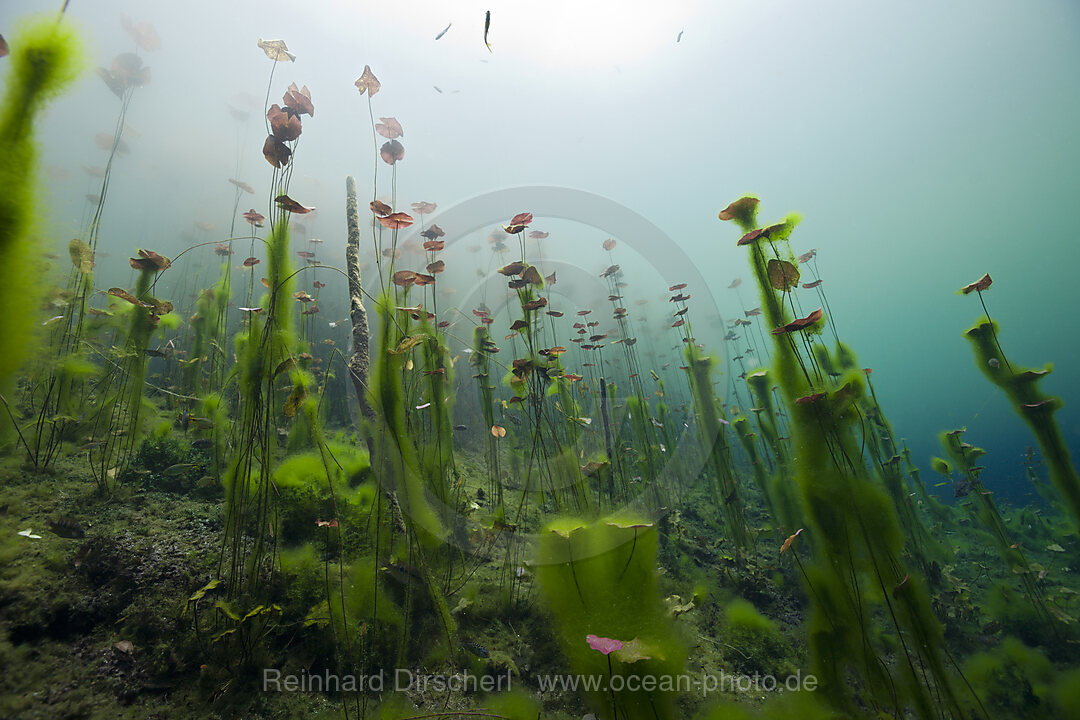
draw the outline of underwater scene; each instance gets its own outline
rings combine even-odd
[[[1080,175],[1080,6],[1070,0],[873,3],[845,0],[371,2],[22,0],[0,10],[0,720],[186,718],[444,720],[960,720],[1080,718],[1080,323],[1076,320]]]

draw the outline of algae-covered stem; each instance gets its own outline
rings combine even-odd
[[[1013,371],[997,338],[996,330],[994,328],[993,322],[989,314],[982,293],[982,289],[976,288],[977,293],[981,304],[990,326],[990,330],[1001,357],[1009,371],[1013,373]]]
[[[350,297],[350,317],[353,329],[352,333],[353,353],[349,360],[349,369],[362,414],[368,420],[374,420],[374,412],[367,398],[367,383],[370,363],[369,350],[369,330],[366,310],[363,303],[363,291],[359,259],[360,232],[355,179],[349,175],[346,179],[346,210],[348,234],[347,238],[346,259]]]

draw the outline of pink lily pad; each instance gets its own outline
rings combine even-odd
[[[598,637],[592,634],[586,635],[586,640],[590,647],[606,655],[623,648],[623,642],[616,639]]]

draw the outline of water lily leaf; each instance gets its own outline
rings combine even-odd
[[[423,341],[426,336],[422,334],[418,334],[404,338],[390,353],[396,355],[405,353]]]
[[[69,246],[69,253],[72,263],[79,273],[84,274],[91,272],[94,266],[94,255],[89,245],[83,241],[77,238],[70,241]]]
[[[148,84],[150,80],[150,68],[144,65],[142,58],[138,55],[133,53],[122,53],[114,58],[110,66],[109,72],[116,83],[124,88],[137,87],[142,87]]]
[[[823,315],[823,310],[819,308],[803,318],[799,318],[781,327],[771,330],[772,334],[777,335],[788,333],[803,329],[812,325],[822,319]]]
[[[526,265],[518,260],[499,269],[497,272],[507,277],[515,275],[520,275],[525,269]]]
[[[283,40],[264,40],[260,37],[257,44],[259,48],[263,50],[267,57],[277,62],[286,61],[292,62],[296,60],[296,55],[290,52]]]
[[[159,272],[170,267],[171,261],[155,252],[142,249],[137,250],[138,258],[130,258],[129,263],[132,269]]]
[[[516,234],[522,232],[533,220],[533,214],[526,212],[516,214],[512,219],[509,224],[502,229],[508,234]]]
[[[504,427],[497,425],[493,425],[491,428],[491,433],[494,437],[499,438],[503,438],[506,434],[506,430]]]
[[[421,233],[421,236],[432,241],[436,240],[445,236],[445,232],[437,224],[433,224]]]
[[[273,373],[273,378],[296,367],[296,358],[292,357],[289,357],[279,363]]]
[[[771,242],[777,242],[787,239],[792,233],[797,223],[793,220],[786,220],[766,227],[762,229],[762,235]]]
[[[302,132],[302,125],[299,116],[285,111],[278,104],[273,104],[267,112],[266,116],[271,128],[271,133],[278,141],[285,142],[296,140]]]
[[[369,205],[373,213],[379,216],[385,217],[393,213],[393,210],[391,206],[379,200],[373,200]]]
[[[216,608],[230,619],[236,621],[240,621],[241,617],[237,611],[225,600],[221,599],[221,600],[216,601],[214,607]]]
[[[624,645],[623,642],[617,639],[600,637],[592,634],[586,635],[586,641],[591,648],[600,652],[604,655],[608,655],[613,652],[622,649]]]
[[[173,311],[174,307],[172,303],[168,301],[163,301],[152,297],[147,297],[147,305],[150,309],[151,314],[159,316],[168,314]]]
[[[621,648],[614,651],[613,654],[615,658],[624,663],[631,664],[641,660],[656,659],[661,660],[665,659],[658,645],[642,641],[638,636],[631,640],[623,643]]]
[[[153,26],[147,22],[134,23],[131,19],[124,15],[121,15],[121,25],[124,30],[141,49],[148,51],[155,51],[161,48],[161,44],[160,38]]]
[[[392,278],[394,284],[400,287],[405,287],[414,283],[415,282],[417,273],[411,270],[401,270],[395,272]]]
[[[380,156],[384,162],[390,165],[394,165],[398,161],[402,160],[405,155],[405,150],[402,144],[396,140],[391,140],[380,147]]]
[[[434,213],[437,208],[437,204],[432,202],[422,201],[412,203],[411,207],[414,211],[421,215]],[[384,122],[388,120],[393,120],[393,118],[381,118]]]
[[[255,227],[263,227],[264,216],[253,209],[243,213],[244,219],[250,224]]]
[[[263,148],[263,153],[264,157],[270,164],[276,168],[280,168],[284,166],[289,162],[292,152],[287,146],[273,135],[268,135]]]
[[[307,386],[301,383],[296,383],[293,388],[283,407],[283,411],[286,417],[295,417],[299,409],[307,399],[308,395],[308,391]]]
[[[370,66],[365,65],[364,70],[360,78],[357,79],[354,84],[358,89],[361,95],[367,92],[369,97],[373,97],[381,88],[381,84],[371,71]]]
[[[793,264],[785,260],[774,259],[769,260],[767,267],[767,273],[770,284],[774,289],[782,291],[787,291],[797,286],[800,275],[798,268]]]
[[[394,212],[387,216],[377,218],[380,224],[387,228],[395,230],[405,228],[410,226],[414,223],[414,219],[406,213],[402,212]]]
[[[744,196],[728,205],[724,210],[720,211],[718,216],[721,221],[740,220],[751,221],[759,203],[759,199],[751,196]]]
[[[316,208],[304,206],[287,195],[282,195],[276,196],[275,201],[281,209],[297,214],[306,214],[312,212]]]
[[[135,296],[123,289],[114,287],[108,290],[107,293],[112,296],[117,297],[139,307],[149,307],[149,305],[137,299]]]
[[[780,550],[780,554],[782,554],[788,550],[798,535],[799,535],[804,531],[802,527],[793,534],[788,537],[783,543]]]
[[[223,582],[219,579],[212,579],[205,585],[190,596],[188,600],[189,604],[202,599],[207,593],[212,591],[219,587]]]
[[[400,123],[396,118],[390,117],[381,117],[380,122],[375,125],[375,129],[378,134],[388,139],[393,140],[403,136],[403,129]]]
[[[985,274],[976,281],[961,288],[961,293],[966,295],[972,292],[979,292],[987,290],[992,284],[992,280],[989,274]]]
[[[314,110],[309,90],[306,85],[301,89],[298,89],[295,83],[291,83],[283,97],[283,103],[292,115],[305,115],[314,116]]]

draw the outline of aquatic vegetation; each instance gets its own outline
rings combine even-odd
[[[26,21],[13,41],[15,49],[6,62],[5,92],[0,119],[0,151],[5,159],[0,166],[0,184],[5,190],[0,196],[0,334],[5,340],[5,351],[0,358],[0,394],[9,398],[14,385],[14,375],[26,361],[35,345],[33,327],[34,315],[25,309],[35,306],[41,289],[28,269],[36,265],[36,250],[33,235],[37,205],[38,146],[34,131],[37,117],[49,102],[71,85],[82,69],[82,45],[80,37],[68,24],[53,17],[44,17]],[[5,398],[6,410],[0,414],[0,442],[6,443],[14,438],[11,409]],[[22,438],[25,450],[34,453]]]
[[[702,355],[694,343],[687,343],[685,356],[689,369],[690,381],[702,435],[703,449],[710,462],[719,486],[719,500],[724,508],[727,532],[738,549],[745,548],[749,543],[743,508],[731,463],[729,444],[725,434],[727,425],[721,423],[721,412],[716,403],[710,378],[711,360]]]
[[[857,432],[865,431],[865,420],[857,405],[865,389],[859,372],[847,371],[834,379],[822,370],[813,347],[825,315],[820,309],[798,318],[792,290],[796,282],[788,240],[798,220],[793,216],[769,226],[756,228],[757,199],[746,197],[729,206],[719,217],[737,222],[744,232],[737,245],[748,246],[764,312],[774,337],[773,368],[791,414],[793,441],[801,462],[795,470],[813,541],[814,561],[800,565],[813,608],[809,631],[813,661],[825,694],[840,709],[852,707],[853,698],[841,673],[851,672],[861,679],[857,696],[874,707],[891,708],[894,715],[909,706],[922,716],[965,717],[943,643],[941,625],[933,614],[924,582],[903,565],[903,552],[909,541],[902,533],[898,512],[860,452]],[[882,606],[894,634],[887,645],[879,632],[871,633],[871,603]],[[882,658],[896,648],[900,661],[891,669]]]
[[[989,532],[996,544],[1004,562],[1009,571],[1021,580],[1024,593],[1039,619],[1045,623],[1048,631],[1053,625],[1050,621],[1055,618],[1067,624],[1072,621],[1069,617],[1045,602],[1042,589],[1039,584],[1039,575],[1046,572],[1040,565],[1028,561],[1025,552],[1013,538],[993,498],[993,493],[985,489],[980,479],[983,467],[977,464],[986,453],[982,448],[976,447],[962,440],[964,429],[940,433],[939,439],[961,476],[954,486],[954,492],[957,498],[968,498],[976,504],[978,510],[971,512],[973,520]],[[949,470],[947,463],[941,470]]]
[[[681,669],[686,649],[670,621],[656,587],[655,564],[658,534],[654,524],[645,520],[615,516],[588,523],[569,518],[551,521],[540,535],[536,573],[556,623],[561,647],[576,673],[653,675],[675,677]],[[601,717],[644,718],[678,717],[674,704],[674,687],[665,689],[590,693],[590,700]]]
[[[749,263],[718,298],[710,257],[672,267],[658,228],[640,237],[605,214],[602,198],[584,212],[532,188],[446,203],[424,161],[442,107],[417,120],[389,106],[411,87],[388,67],[386,93],[369,65],[354,83],[371,129],[359,133],[369,178],[346,177],[344,229],[322,223],[336,206],[308,149],[328,139],[347,163],[351,138],[316,137],[312,91],[278,72],[301,67],[283,40],[248,41],[249,62],[270,63],[265,96],[234,95],[222,124],[236,135],[236,163],[226,183],[219,168],[186,217],[180,181],[142,228],[113,220],[117,174],[140,134],[126,123],[132,100],[151,80],[145,56],[162,45],[152,25],[121,18],[130,49],[97,70],[116,128],[92,137],[106,164],[89,166],[82,227],[62,239],[35,236],[34,158],[12,163],[11,217],[4,231],[21,239],[21,255],[0,268],[15,289],[30,276],[35,287],[0,308],[19,344],[0,364],[0,399],[22,450],[0,467],[0,658],[34,679],[0,677],[0,715],[108,715],[29,686],[53,675],[138,717],[180,706],[213,714],[408,718],[466,716],[643,718],[1036,717],[1075,710],[1079,546],[1070,516],[1075,469],[1054,412],[1062,403],[1036,390],[1044,371],[1025,370],[1007,360],[990,314],[968,333],[981,368],[1009,397],[1040,440],[1019,469],[965,441],[962,430],[943,433],[931,483],[917,464],[931,432],[894,423],[887,413],[895,366],[863,367],[832,311],[846,312],[824,248],[794,251],[798,215],[762,225],[757,197],[741,197],[718,214],[738,226]],[[387,674],[413,667],[448,677],[513,678],[513,692],[347,689],[281,694],[257,691],[258,675],[270,667],[301,674]],[[800,691],[723,689],[724,702],[701,696],[682,682],[700,671],[706,684],[720,673],[800,681]],[[984,487],[985,465],[1031,483],[1035,502]],[[0,116],[31,139],[40,101]],[[490,160],[495,134],[463,143],[478,166]],[[532,99],[523,91],[489,113],[503,121]],[[691,216],[658,195],[656,209],[675,227]],[[162,171],[162,183],[202,172],[195,162]],[[262,185],[242,170],[246,159],[270,165]],[[986,307],[989,275],[964,288]],[[68,37],[64,18],[41,26],[43,36]],[[513,157],[521,172],[533,172],[525,148]],[[552,686],[579,674],[600,684]],[[251,143],[248,124],[266,131]]]
[[[750,602],[740,599],[734,599],[724,609],[724,619],[721,631],[725,643],[736,649],[731,658],[743,672],[770,675],[778,678],[786,677],[794,672],[795,668],[788,666],[786,658],[792,653],[774,622],[759,613]]]
[[[975,654],[966,661],[964,670],[972,685],[984,700],[987,709],[1011,718],[1040,718],[1053,714],[1050,696],[1054,675],[1052,664],[1037,651],[1027,647],[1021,641],[1007,636],[999,649]]]
[[[1080,480],[1060,428],[1053,415],[1063,402],[1058,398],[1045,395],[1038,387],[1039,381],[1053,370],[1049,365],[1040,370],[1013,367],[1006,358],[998,340],[997,324],[987,313],[985,320],[978,322],[964,334],[974,349],[977,366],[988,379],[1005,393],[1016,411],[1033,432],[1049,467],[1051,480],[1072,513],[1076,522],[1080,524]],[[989,276],[966,287],[978,292],[985,311],[985,302],[982,298],[982,291],[989,287]]]
[[[90,459],[99,491],[106,495],[114,489],[117,477],[125,472],[143,434],[142,416],[148,343],[152,334],[161,324],[175,323],[172,303],[155,298],[149,293],[157,274],[167,269],[172,261],[152,251],[139,250],[138,257],[129,259],[130,266],[139,272],[134,295],[120,288],[111,288],[108,294],[127,304],[117,316],[130,315],[126,338],[113,347],[113,356],[106,356],[101,377],[94,390],[98,407],[89,424]]]

